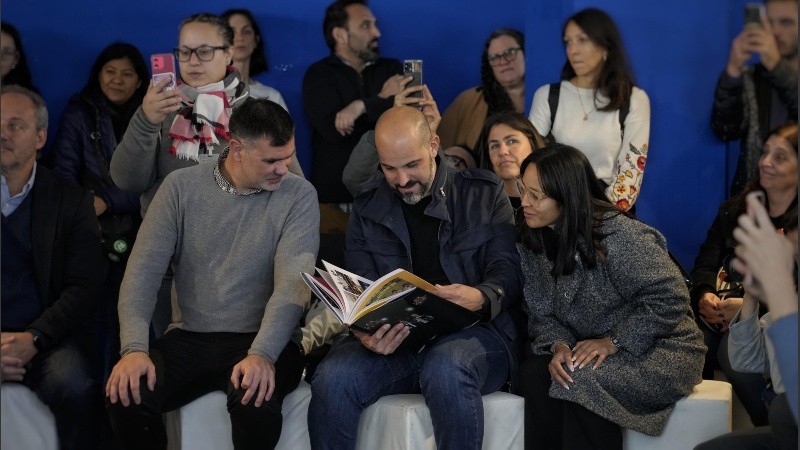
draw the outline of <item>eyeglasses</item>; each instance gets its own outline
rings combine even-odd
[[[521,50],[521,48],[512,48],[508,49],[502,53],[487,56],[488,61],[491,66],[495,66],[501,64],[501,58],[507,63],[515,61],[517,57],[517,55]]]
[[[204,61],[205,62],[210,61],[214,58],[216,50],[224,50],[228,48],[228,46],[201,46],[193,49],[187,47],[175,48],[173,51],[175,57],[181,62],[186,62],[190,60],[193,53],[197,55],[200,61]]]
[[[542,201],[550,197],[543,193],[528,189],[521,192],[521,200],[528,199],[532,202],[536,202],[537,203]]]

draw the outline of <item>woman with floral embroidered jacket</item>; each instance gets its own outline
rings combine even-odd
[[[526,447],[545,449],[622,449],[622,427],[652,435],[660,435],[677,400],[689,394],[700,380],[705,347],[689,306],[688,292],[679,270],[667,254],[665,239],[659,232],[618,210],[606,197],[585,154],[574,148],[557,143],[532,153],[521,165],[523,187],[522,202],[525,222],[518,246],[525,283],[523,307],[527,309],[531,356],[520,368],[519,384],[526,401]]]
[[[567,59],[561,72],[561,81],[551,93],[551,85],[544,85],[535,92],[529,118],[538,131],[545,136],[551,135],[557,142],[573,146],[584,152],[591,163],[597,176],[606,185],[605,194],[618,208],[626,211],[633,207],[639,195],[647,157],[650,126],[650,107],[648,95],[634,84],[634,79],[618,28],[607,13],[590,7],[577,13],[565,21],[562,33]]]
[[[204,13],[190,16],[180,24],[178,47],[173,50],[180,67],[180,76],[173,89],[166,86],[171,82],[166,79],[149,86],[141,107],[135,113],[111,160],[111,175],[116,184],[124,190],[143,194],[141,200],[143,217],[162,180],[172,171],[200,163],[214,163],[226,147],[228,139],[228,120],[232,111],[249,98],[249,89],[233,65],[233,32],[227,21],[217,16]],[[289,170],[302,176],[296,156]]]

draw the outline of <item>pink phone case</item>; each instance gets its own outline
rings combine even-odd
[[[162,53],[160,54],[155,54],[150,56],[153,83],[156,84],[165,78],[168,78],[172,81],[166,86],[165,90],[170,90],[174,89],[176,76],[175,75],[175,63],[174,56],[169,53]]]

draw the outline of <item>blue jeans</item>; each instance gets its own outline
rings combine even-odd
[[[438,449],[481,449],[484,427],[483,406],[481,396],[496,391],[508,380],[510,370],[506,346],[488,326],[480,325],[449,335],[417,353],[402,351],[386,356],[373,353],[351,336],[334,345],[317,369],[312,384],[312,397],[309,409],[308,421],[312,449],[351,449],[355,447],[360,415],[363,410],[383,396],[394,394],[422,393],[429,408]]]
[[[61,448],[67,450],[74,449],[78,450],[95,448],[99,422],[103,414],[102,388],[93,377],[97,372],[89,355],[95,348],[92,333],[68,336],[50,348],[34,356],[28,366],[22,383],[30,388],[50,409],[55,417],[57,432]]]

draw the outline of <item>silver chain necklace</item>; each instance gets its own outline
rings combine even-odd
[[[583,117],[583,121],[587,121],[590,114],[596,110],[593,108],[589,111],[587,112],[582,101],[582,95],[580,89],[581,88],[576,87],[581,107],[584,114]]]

